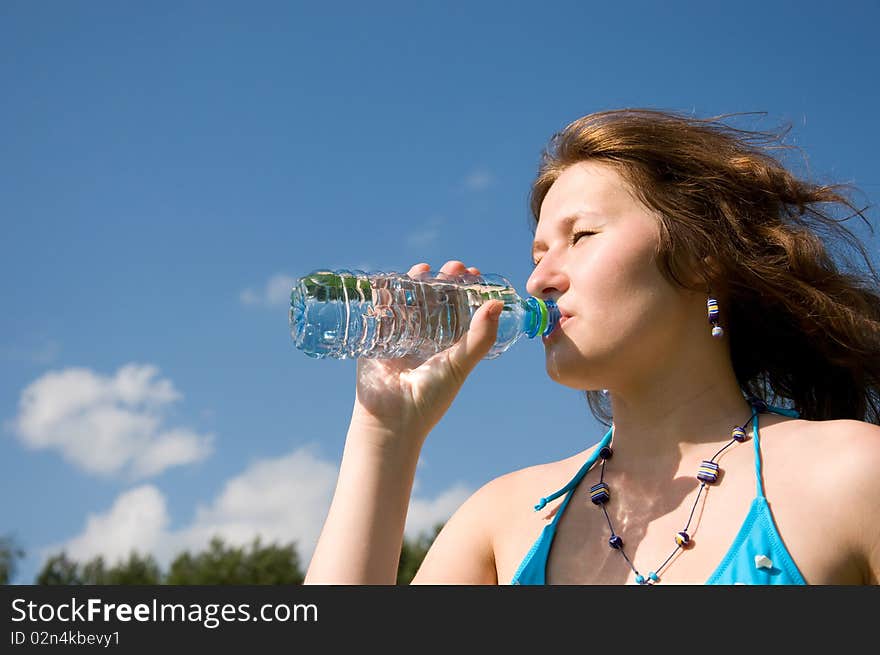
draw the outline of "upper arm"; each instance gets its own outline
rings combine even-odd
[[[880,477],[877,473],[880,468],[880,426],[860,421],[845,421],[847,435],[841,446],[848,452],[842,459],[845,465],[836,471],[840,483],[848,486],[851,492],[848,514],[853,531],[853,538],[862,563],[864,583],[873,585],[880,584]]]
[[[493,542],[493,516],[497,516],[497,502],[500,479],[496,479],[480,488],[466,500],[446,523],[433,542],[411,584],[457,584],[466,585],[497,584]]]

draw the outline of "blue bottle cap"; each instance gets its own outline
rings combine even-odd
[[[527,305],[532,308],[536,316],[536,320],[534,320],[526,330],[526,334],[529,338],[533,338],[539,334],[546,336],[550,334],[556,327],[559,320],[560,314],[555,302],[551,300],[544,300],[531,295],[526,301]]]

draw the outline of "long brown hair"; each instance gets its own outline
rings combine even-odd
[[[627,181],[638,199],[659,216],[660,232],[657,265],[666,279],[681,288],[709,293],[723,300],[721,322],[728,337],[734,372],[745,395],[795,409],[807,420],[848,419],[880,423],[880,279],[860,241],[841,223],[857,216],[873,231],[864,209],[858,209],[845,194],[851,185],[813,183],[794,176],[773,153],[795,148],[781,143],[788,129],[766,132],[737,129],[722,121],[733,115],[702,119],[651,109],[626,109],[593,113],[574,121],[550,139],[529,197],[535,229],[543,199],[563,169],[575,163],[588,160],[609,163]],[[867,271],[836,261],[831,253],[835,235],[856,249],[867,264]],[[592,415],[607,425],[611,417],[599,391],[586,391]]]

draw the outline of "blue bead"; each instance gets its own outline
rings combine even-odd
[[[609,539],[609,546],[614,549],[620,549],[624,546],[622,538],[618,535],[612,535]]]
[[[590,490],[591,500],[594,504],[601,505],[608,501],[610,497],[610,490],[607,484],[601,482],[592,486]]]
[[[645,583],[645,579],[642,575],[638,574],[637,574],[635,579],[638,584],[640,584],[640,585]]]
[[[652,571],[653,572],[649,572],[648,576],[651,580],[655,582],[659,582],[659,578],[656,573]]]

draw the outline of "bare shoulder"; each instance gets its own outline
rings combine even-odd
[[[484,484],[466,499],[449,519],[436,537],[413,580],[413,584],[495,584],[509,576],[512,559],[525,542],[533,535],[535,525],[539,531],[541,515],[548,512],[534,512],[534,505],[538,498],[557,489],[569,480],[564,476],[573,468],[572,475],[577,471],[579,454],[563,460],[532,466],[501,475]]]
[[[592,447],[562,459],[525,467],[495,478],[487,486],[487,503],[492,512],[490,531],[491,544],[497,577],[501,584],[511,580],[523,558],[529,551],[545,526],[552,521],[564,499],[564,493],[542,506],[541,500],[549,497],[569,483],[592,454],[596,446]]]
[[[880,477],[876,474],[880,466],[880,426],[856,420],[811,421],[812,428],[816,434],[814,438],[821,443],[825,461],[837,479],[847,481],[852,493],[848,495],[851,501],[864,504],[864,510],[870,511],[876,516],[880,507],[876,501],[880,494]]]
[[[829,475],[837,482],[833,488],[841,490],[839,514],[842,520],[841,533],[852,546],[854,560],[859,562],[863,583],[875,585],[880,583],[880,482],[877,472],[880,468],[880,426],[855,420],[839,420],[820,423],[820,438],[831,452],[828,465]]]
[[[765,482],[773,511],[798,561],[811,576],[812,583],[833,584],[876,584],[880,574],[880,478],[880,426],[856,420],[796,421],[776,424],[768,429],[768,440],[762,439],[762,450],[765,454]],[[817,544],[826,544],[828,535],[833,535],[836,548],[818,547]]]
[[[877,505],[874,501],[880,488],[880,477],[877,472],[880,461],[880,426],[858,420],[839,420],[811,421],[804,420],[788,421],[778,427],[783,428],[776,456],[778,464],[787,460],[795,471],[812,471],[817,473],[811,478],[820,484],[836,480],[836,493],[840,493],[841,488],[848,488],[850,492],[843,491],[849,500],[856,502],[861,498]],[[773,449],[772,439],[768,446]]]
[[[866,474],[871,473],[870,477],[880,480],[876,475],[877,467],[880,462],[880,426],[857,420],[842,419],[821,421],[800,421],[803,425],[802,435],[810,446],[806,455],[812,457],[818,457],[823,465],[830,466],[835,469],[844,468],[850,473],[846,477],[853,480],[856,476],[861,479]]]
[[[492,480],[487,486],[491,487],[491,493],[494,498],[493,506],[497,509],[505,510],[506,518],[522,515],[532,516],[536,514],[542,519],[551,518],[560,502],[547,503],[546,512],[535,512],[535,505],[542,499],[546,498],[567,484],[589,458],[595,448],[593,447],[562,459],[533,465],[504,474]]]
[[[461,506],[458,513],[476,516],[492,535],[505,531],[506,527],[524,518],[551,518],[559,503],[548,503],[545,512],[535,512],[535,505],[543,498],[551,494],[563,486],[572,478],[591,452],[593,448],[563,459],[529,466],[500,475],[485,483],[472,494]]]

